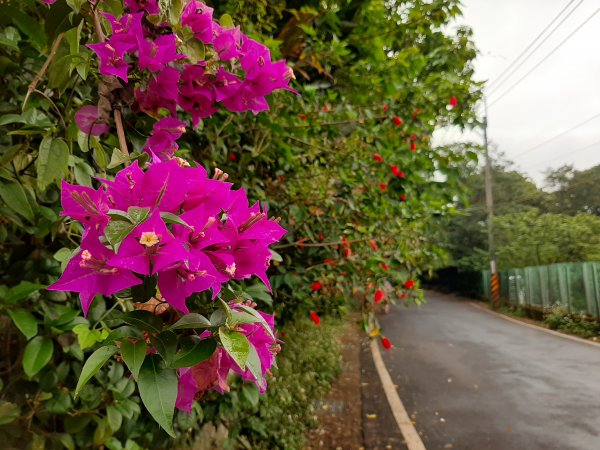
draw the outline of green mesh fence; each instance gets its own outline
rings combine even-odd
[[[506,304],[524,306],[537,309],[546,310],[557,304],[566,305],[571,313],[583,313],[600,318],[600,262],[586,262],[584,263],[564,263],[505,270],[499,272],[501,302]],[[484,297],[491,298],[491,276],[489,270],[482,273]]]

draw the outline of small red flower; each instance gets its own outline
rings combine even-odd
[[[405,293],[401,293],[400,298],[403,299],[407,297]]]
[[[232,153],[228,155],[229,160],[234,161],[238,160],[237,159],[237,155],[233,153]]]
[[[404,283],[404,288],[409,289],[415,288],[414,287],[415,285],[414,280],[410,279]]]
[[[389,339],[385,337],[382,337],[381,339],[381,343],[384,348],[384,349],[389,350],[392,348],[392,345]]]
[[[400,196],[400,200],[402,201],[406,201],[406,196],[405,194],[401,194]]]
[[[351,249],[349,248],[345,248],[343,251],[344,257],[349,258],[352,254]]]
[[[402,171],[401,171],[397,165],[391,165],[390,168],[392,172],[393,176],[403,178],[405,177],[405,173]]]
[[[411,151],[414,152],[416,151],[416,143],[413,141],[412,140],[410,147]]]
[[[388,105],[384,105],[383,108],[384,111],[388,111],[389,110],[389,106]]]
[[[324,239],[324,236],[322,232],[320,232],[318,236],[318,239],[321,243]]]
[[[330,110],[329,104],[328,106],[327,104],[322,107],[322,111],[326,112]]]
[[[398,116],[394,116],[393,119],[394,124],[397,126],[401,126],[403,124],[403,120],[399,117]]]
[[[323,286],[321,282],[317,281],[317,282],[312,283],[310,287],[312,291],[317,291],[321,290]]]
[[[379,187],[381,191],[386,191],[387,189],[387,184],[385,183],[381,183],[380,182]]]
[[[285,181],[285,177],[284,175],[280,175],[278,178],[281,183],[284,183]]]
[[[307,119],[307,116],[304,114],[299,114],[299,118],[304,121],[308,120]]]
[[[367,285],[367,287],[371,288],[375,286],[374,285],[372,282],[368,282]]]
[[[377,251],[378,249],[376,242],[374,240],[370,239],[369,242],[369,244],[374,251]]]
[[[456,96],[452,96],[449,101],[449,105],[454,108],[455,107],[458,105],[458,100]]]
[[[376,153],[374,154],[373,155],[373,159],[378,162],[382,163],[384,162],[383,158],[380,154]]]
[[[419,116],[421,112],[420,108],[416,108],[413,113],[413,118],[415,118]]]
[[[411,134],[410,138],[411,140],[415,140],[417,139],[417,135],[413,134]]]
[[[316,312],[312,311],[310,313],[310,317],[316,326],[320,324],[320,318]]]
[[[380,264],[381,268],[386,271],[390,269],[389,268],[387,264],[383,262],[381,263]]]
[[[374,297],[374,302],[377,303],[381,302],[384,299],[385,295],[383,291],[379,289],[375,292]]]
[[[334,266],[336,265],[336,261],[332,259],[325,259],[323,263],[326,265],[330,265]]]

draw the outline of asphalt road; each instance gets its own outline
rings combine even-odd
[[[395,345],[394,349],[383,354],[384,360],[408,413],[413,419],[427,449],[484,450],[600,450],[600,348],[566,339],[510,322],[475,308],[467,303],[431,292],[427,297],[428,302],[419,308],[397,306],[379,318],[385,333]]]

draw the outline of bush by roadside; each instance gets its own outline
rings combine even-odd
[[[300,449],[305,441],[305,431],[317,425],[313,403],[328,392],[332,382],[341,370],[341,350],[338,337],[341,331],[340,321],[324,320],[317,326],[307,320],[284,326],[280,337],[286,342],[278,359],[278,365],[269,381],[269,388],[264,396],[259,395],[254,385],[236,386],[228,396],[202,404],[203,425],[190,441],[179,446],[177,450],[201,450],[218,448],[229,449]]]

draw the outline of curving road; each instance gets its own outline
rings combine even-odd
[[[490,450],[600,450],[600,348],[566,339],[510,322],[443,294],[427,293],[427,303],[420,308],[396,306],[386,315],[379,318],[385,332],[396,346],[392,351],[384,352],[384,360],[408,413],[413,419],[427,449]]]

